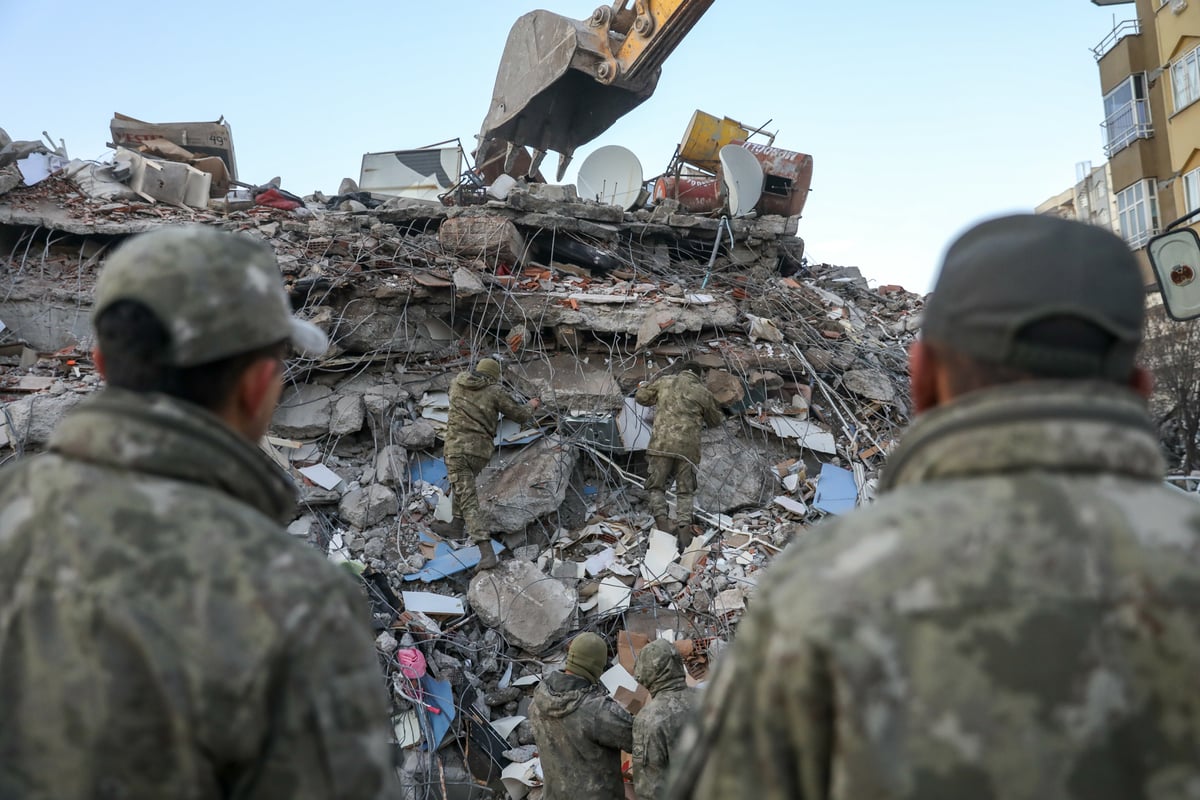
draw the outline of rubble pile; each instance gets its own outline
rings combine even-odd
[[[795,217],[722,218],[685,213],[670,199],[638,211],[580,200],[572,187],[517,183],[504,200],[483,198],[464,205],[396,198],[369,205],[354,198],[311,196],[300,207],[196,208],[135,199],[97,199],[61,173],[30,186],[0,185],[0,348],[0,461],[41,449],[60,415],[101,384],[89,358],[88,314],[94,278],[113,246],[132,233],[183,222],[218,226],[262,240],[274,250],[296,309],[330,334],[331,349],[320,358],[289,362],[288,386],[263,449],[299,485],[303,511],[288,530],[363,576],[379,633],[377,644],[391,681],[396,735],[413,792],[486,782],[517,797],[537,791],[535,750],[526,714],[532,687],[565,657],[565,643],[580,630],[595,630],[616,643],[618,655],[603,682],[633,711],[647,698],[632,678],[634,653],[647,641],[666,637],[683,651],[692,681],[700,681],[752,597],[757,574],[781,548],[824,514],[839,513],[870,497],[885,454],[908,417],[904,350],[917,328],[921,299],[897,286],[871,287],[856,269],[806,263]],[[504,378],[515,394],[542,399],[546,413],[524,428],[505,422],[497,436],[498,452],[480,478],[480,498],[503,550],[501,568],[472,577],[479,550],[435,535],[431,522],[449,519],[448,480],[439,452],[449,381],[476,358],[495,354],[505,363]],[[674,535],[653,529],[640,486],[652,412],[631,399],[639,383],[676,370],[685,359],[699,361],[728,418],[704,434],[697,499],[703,531],[681,555]]]

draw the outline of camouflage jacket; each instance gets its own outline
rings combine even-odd
[[[517,403],[489,376],[464,370],[455,378],[450,385],[448,422],[444,439],[446,455],[461,454],[489,458],[493,452],[495,436],[501,414],[522,424],[532,419],[532,411],[528,406]]]
[[[48,451],[0,472],[0,797],[28,800],[189,798],[381,798],[390,795],[394,774],[382,679],[362,598],[347,574],[287,535],[280,523],[293,513],[292,487],[287,477],[213,415],[176,400],[109,389],[70,412],[54,433]]]
[[[714,396],[694,373],[685,371],[675,375],[660,378],[636,391],[635,400],[645,406],[657,406],[652,432],[647,453],[682,457],[697,465],[700,460],[700,434],[704,425],[715,426],[722,422],[723,416]]]
[[[632,751],[632,717],[604,692],[603,687],[589,683],[586,679],[560,671],[549,674],[535,691],[530,710],[530,720],[539,752],[544,778],[543,800],[624,800],[625,795],[621,767],[621,751]]]
[[[673,646],[661,639],[642,649],[635,666],[635,679],[650,691],[652,699],[633,719],[633,779],[638,800],[657,800],[665,788],[670,758],[683,727],[695,705],[697,692],[687,686],[683,664]],[[658,647],[660,641],[666,648]]]
[[[1139,397],[1115,387],[1032,382],[973,392],[918,419],[890,459],[879,502],[812,530],[772,564],[705,696],[698,727],[685,730],[669,797],[834,799],[969,798],[976,800],[1160,800],[1200,795],[1200,503],[1161,484],[1162,468],[1155,431]]]

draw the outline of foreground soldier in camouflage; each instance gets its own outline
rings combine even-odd
[[[250,239],[214,230],[182,227],[133,238],[108,259],[96,288],[97,365],[109,387],[65,418],[53,435],[48,452],[0,472],[0,798],[157,800],[161,798],[384,798],[394,780],[383,684],[362,599],[347,574],[287,535],[281,525],[294,515],[293,486],[254,446],[269,424],[282,387],[282,360],[289,344],[316,356],[328,346],[320,330],[292,318],[273,256]]]
[[[702,382],[700,365],[688,362],[680,373],[660,378],[637,390],[635,400],[643,406],[657,406],[651,437],[647,450],[647,502],[658,529],[675,533],[677,525],[681,545],[686,548],[692,538],[691,527],[697,481],[696,468],[700,460],[700,436],[702,427],[719,425],[723,418],[715,398]],[[671,522],[665,490],[673,478],[676,484],[677,518],[675,524]]]
[[[564,671],[551,672],[536,689],[530,710],[530,719],[539,753],[544,776],[543,800],[624,800],[625,795],[621,767],[621,751],[632,751],[632,717],[597,684],[607,662],[607,647],[603,639],[594,633],[584,632],[575,637],[570,646]]]
[[[661,638],[646,645],[638,654],[634,671],[634,678],[651,693],[652,699],[633,719],[633,774],[635,790],[639,800],[654,800],[660,797],[665,787],[671,757],[680,733],[694,706],[697,692],[687,686],[685,669],[681,655],[674,645]]]
[[[1136,260],[1119,238],[1099,228],[1049,217],[1017,216],[982,223],[951,246],[925,313],[923,337],[911,350],[912,395],[918,418],[886,465],[879,501],[806,534],[773,564],[704,698],[699,727],[686,729],[669,797],[850,799],[967,798],[974,800],[1164,800],[1200,794],[1200,504],[1163,486],[1158,441],[1144,404],[1150,377],[1134,364],[1143,318],[1142,282]]]
[[[470,537],[479,547],[481,554],[478,570],[486,570],[495,567],[498,560],[479,503],[475,479],[491,459],[494,449],[494,441],[501,414],[522,424],[529,421],[541,402],[535,398],[527,405],[518,404],[499,386],[500,366],[494,359],[484,358],[479,361],[474,370],[461,372],[450,385],[448,422],[444,442],[444,457],[453,494],[454,517],[463,522]]]

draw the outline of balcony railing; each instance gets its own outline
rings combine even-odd
[[[1127,36],[1140,34],[1140,23],[1136,18],[1119,22],[1113,29],[1092,51],[1097,61],[1101,60],[1106,54],[1112,50],[1120,40]]]
[[[1108,159],[1137,139],[1150,138],[1153,134],[1153,127],[1150,121],[1150,110],[1147,100],[1134,100],[1115,111],[1101,125],[1105,135],[1105,154]]]

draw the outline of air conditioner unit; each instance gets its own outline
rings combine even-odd
[[[1171,0],[1171,10],[1173,14],[1178,15],[1182,13],[1187,7],[1187,0]]]

